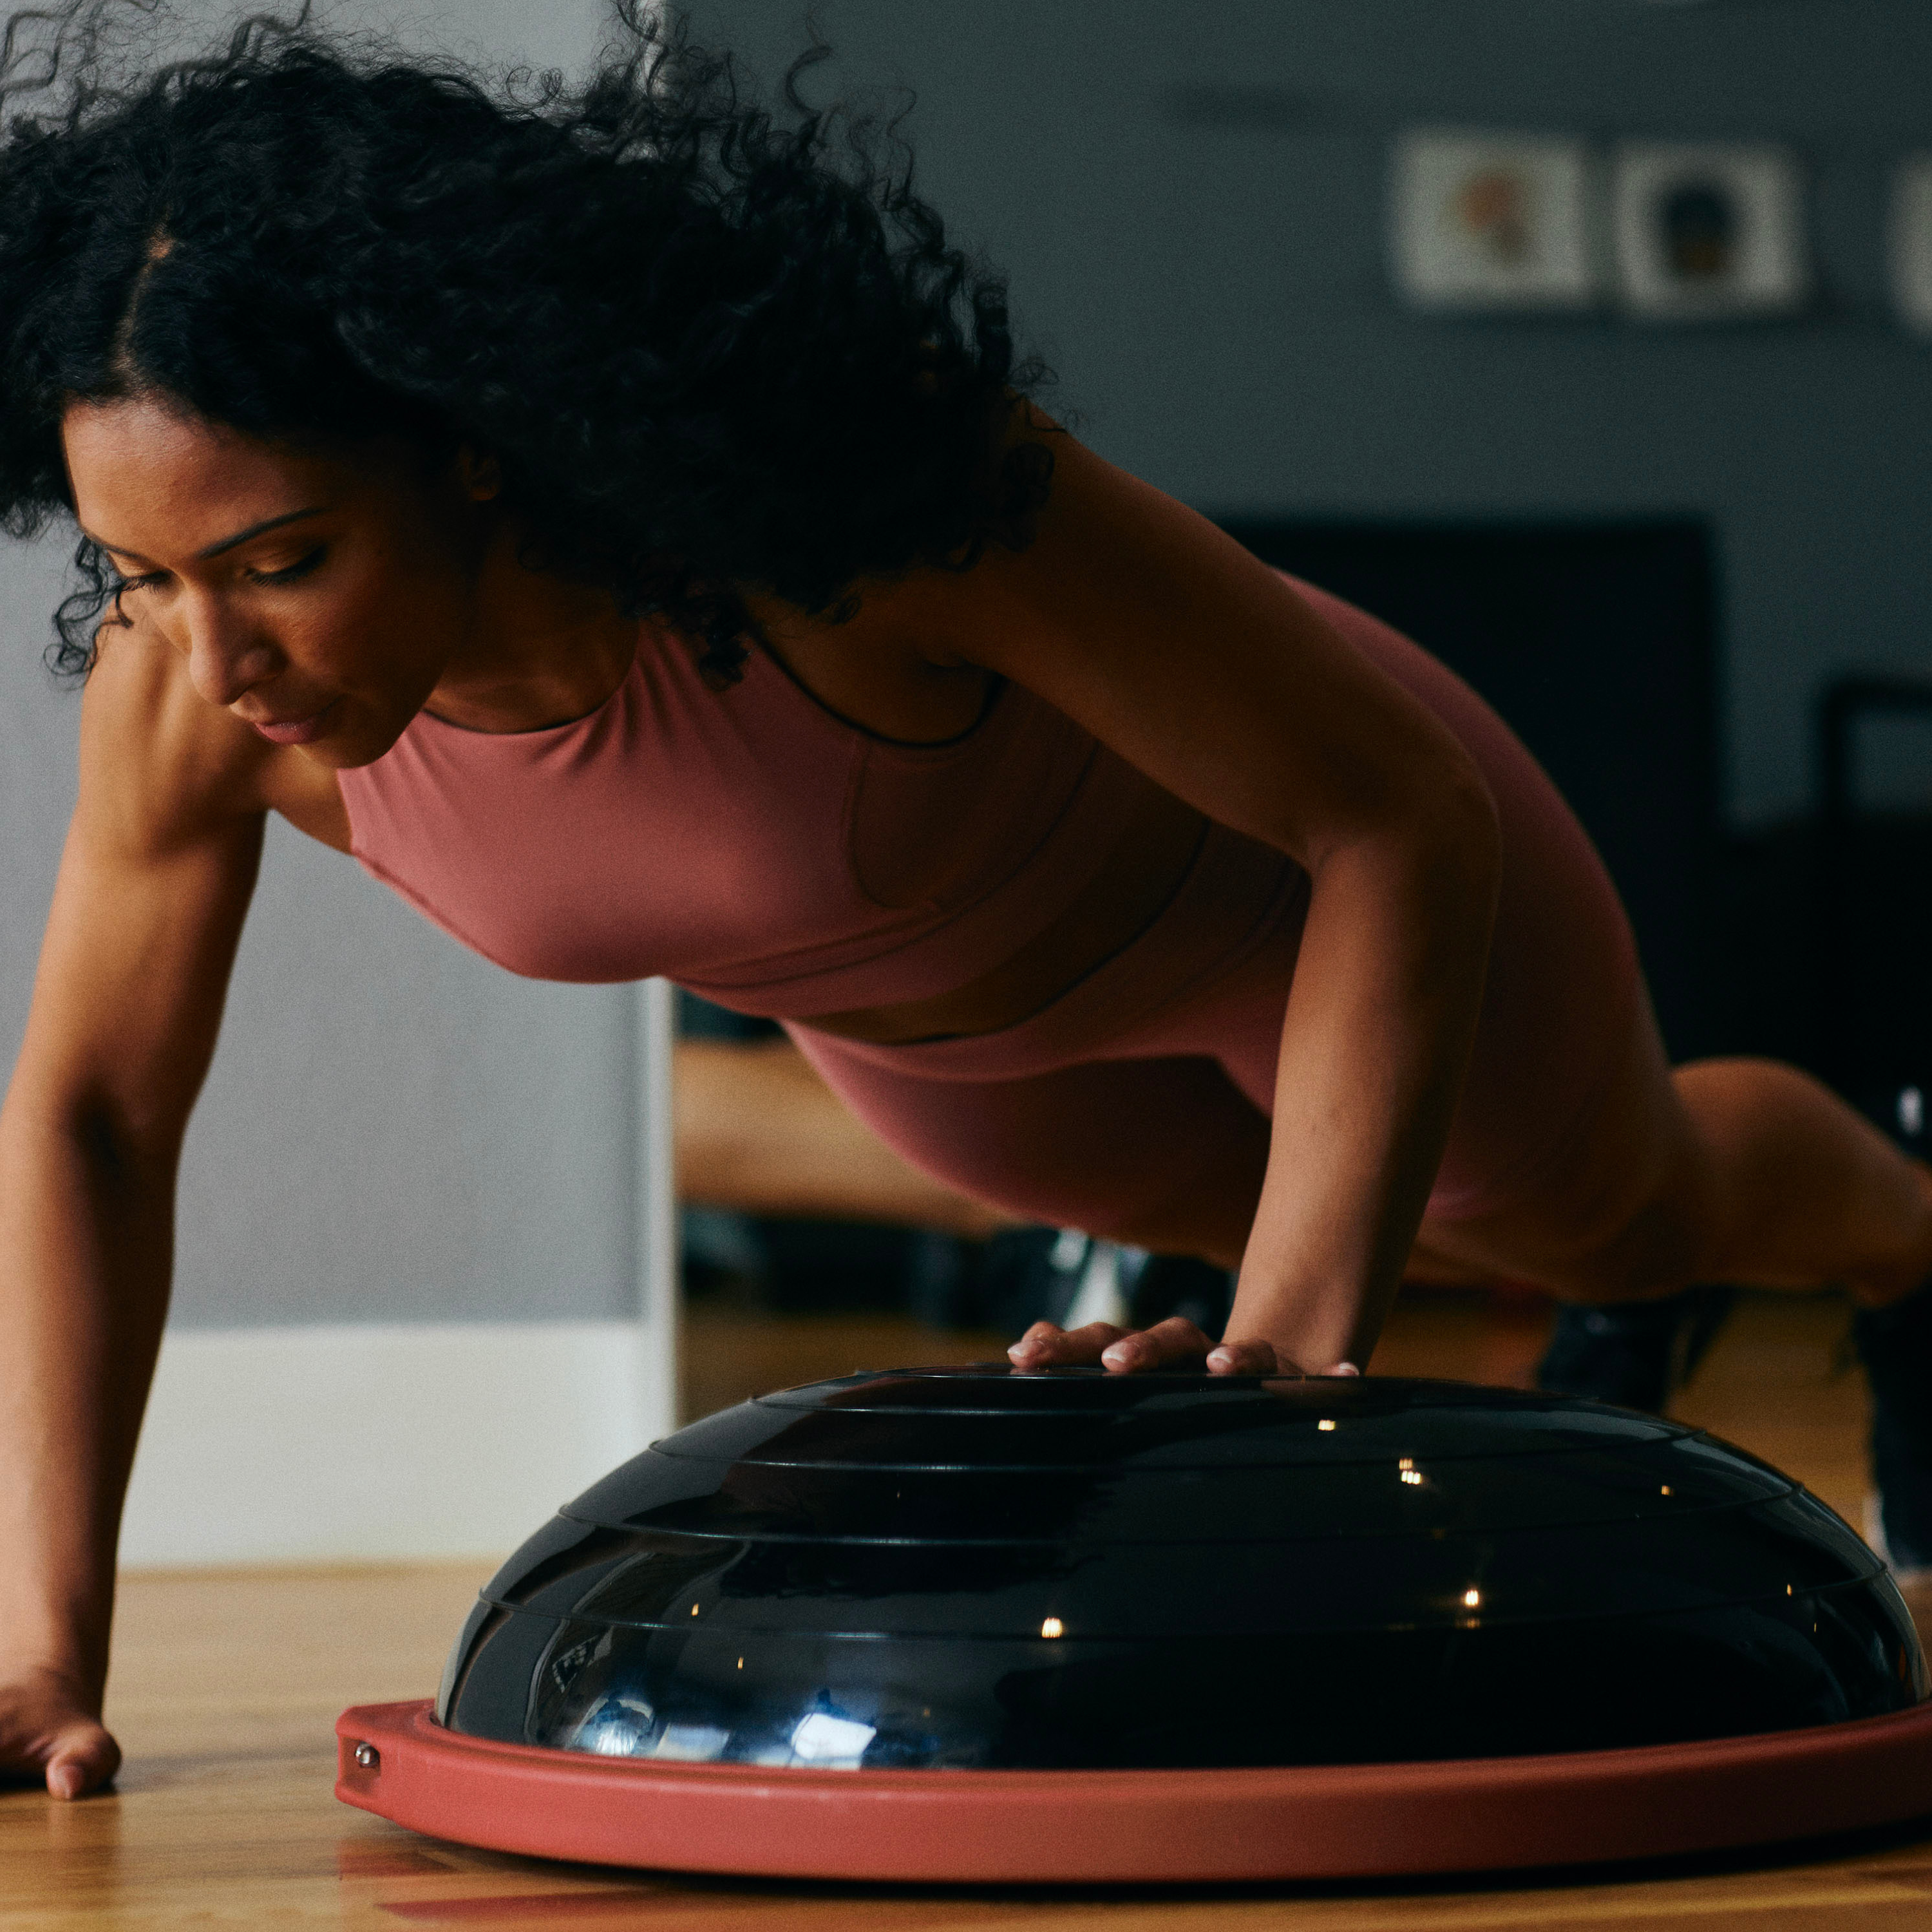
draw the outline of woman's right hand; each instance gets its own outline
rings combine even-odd
[[[74,1799],[102,1786],[113,1777],[122,1760],[118,1744],[100,1721],[98,1703],[78,1682],[49,1666],[16,1670],[0,1678],[0,1780],[44,1780],[49,1792],[58,1799]]]

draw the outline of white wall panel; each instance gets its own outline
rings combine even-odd
[[[569,1499],[668,1426],[652,1401],[654,1336],[640,1324],[610,1322],[389,1324],[172,1331],[165,1342],[132,1484],[120,1550],[124,1564],[142,1567],[442,1557],[506,1554]]]

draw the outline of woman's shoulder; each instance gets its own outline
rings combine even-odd
[[[80,818],[96,836],[106,837],[129,856],[160,858],[225,830],[237,820],[276,810],[322,842],[347,850],[348,824],[334,774],[292,748],[274,746],[194,689],[185,660],[164,642],[140,627],[104,628],[82,704]]]
[[[1105,458],[1032,406],[1015,413],[1004,448],[1039,452],[1050,465],[1048,483],[1019,542],[988,544],[964,571],[923,568],[895,587],[898,604],[937,663],[978,664],[1027,682],[1026,664],[1040,651],[1053,650],[1068,632],[1089,639],[1117,630],[1126,607],[1140,611],[1188,604],[1202,587],[1261,566],[1208,520],[1155,486]]]

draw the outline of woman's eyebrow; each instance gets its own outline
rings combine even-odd
[[[325,513],[332,506],[320,504],[263,520],[196,552],[196,560],[212,560],[261,534],[290,524]],[[145,562],[149,560],[137,550],[83,530],[90,540],[115,554]]]

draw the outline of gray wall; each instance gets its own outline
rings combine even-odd
[[[634,989],[558,988],[518,980],[465,952],[340,856],[274,824],[215,1066],[191,1133],[184,1178],[176,1324],[185,1328],[373,1321],[578,1319],[634,1314],[641,1260],[636,1218],[640,1000]],[[73,791],[77,698],[53,688],[38,662],[62,580],[62,544],[0,548],[0,1066],[10,1064],[25,1017],[34,958]],[[458,24],[458,38],[506,57],[573,62],[592,44],[598,16],[592,0],[536,6],[466,0],[464,6],[364,7],[370,16]]]
[[[1694,8],[1590,0],[984,0],[970,6],[823,0],[812,10],[852,78],[910,83],[922,182],[944,212],[1010,272],[1018,313],[1063,377],[1058,398],[1102,452],[1210,512],[1378,516],[1708,514],[1718,531],[1725,598],[1728,795],[1736,817],[1757,820],[1800,808],[1807,798],[1805,705],[1820,676],[1846,664],[1932,671],[1931,346],[1901,338],[1887,319],[1882,233],[1891,160],[1932,141],[1932,10],[1921,0],[1770,0]],[[1592,320],[1443,323],[1406,314],[1389,293],[1383,263],[1383,182],[1388,140],[1403,124],[1442,122],[1617,136],[1784,139],[1798,145],[1812,168],[1822,313],[1799,323],[1680,332]],[[706,0],[688,10],[775,70],[801,40],[794,0]],[[1923,797],[1924,741],[1889,776]]]

